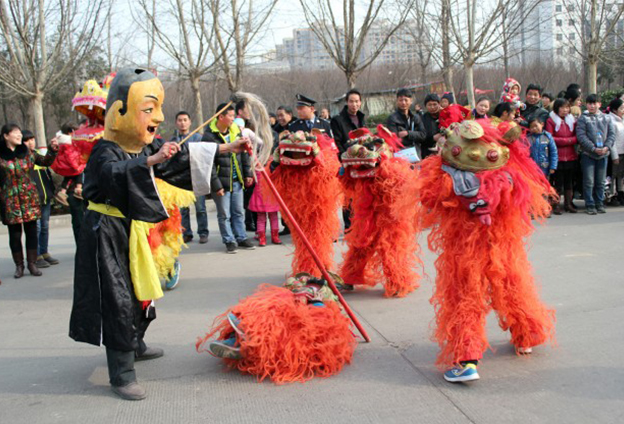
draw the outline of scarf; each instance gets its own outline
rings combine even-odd
[[[555,124],[555,132],[559,131],[559,130],[561,126],[564,121],[562,118],[553,111],[551,111],[549,115],[550,119],[551,118]],[[568,126],[570,130],[570,131],[574,131],[574,127],[575,121],[574,117],[570,112],[565,118],[565,122]]]

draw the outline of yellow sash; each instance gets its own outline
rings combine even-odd
[[[136,297],[141,301],[146,301],[158,299],[162,297],[163,293],[148,239],[149,231],[156,225],[148,222],[132,220],[131,225],[129,243],[129,253],[130,273]],[[126,218],[119,209],[113,206],[103,204],[99,204],[89,201],[88,209],[111,217]]]

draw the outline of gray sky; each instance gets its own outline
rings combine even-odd
[[[284,38],[291,37],[293,29],[307,26],[300,4],[297,0],[280,0],[262,38],[257,40],[257,47],[250,52],[253,55],[260,54],[275,48],[275,44],[280,44]],[[131,10],[138,11],[132,0],[116,0],[113,16],[112,32],[123,32],[126,36],[117,38],[117,46],[124,46],[123,53],[130,60],[137,62],[145,61],[147,56],[147,40],[145,35],[132,19]],[[171,63],[171,59],[156,45],[155,58],[156,63]],[[173,38],[178,28],[171,28]]]

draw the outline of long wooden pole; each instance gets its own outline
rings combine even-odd
[[[249,149],[250,155],[254,158],[254,162],[257,163],[260,173],[264,178],[279,204],[282,211],[286,215],[289,220],[290,225],[295,231],[304,243],[306,247],[328,284],[333,293],[337,296],[339,301],[349,317],[367,343],[371,341],[369,336],[353,312],[336,286],[335,283],[303,231],[295,219],[273,183],[266,170],[264,169],[256,158],[253,150]]]

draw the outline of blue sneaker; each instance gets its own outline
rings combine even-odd
[[[240,347],[235,347],[236,339],[235,335],[231,337],[225,340],[221,340],[213,341],[209,344],[208,348],[208,352],[212,355],[216,357],[227,359],[243,359],[240,351]]]
[[[244,333],[240,327],[240,319],[233,313],[231,312],[227,314],[227,318],[229,323],[232,328],[241,339],[244,339],[245,334]]]
[[[165,284],[165,288],[168,290],[172,290],[178,285],[180,277],[181,266],[178,260],[177,259],[174,265],[174,269],[172,275],[166,280]]]
[[[471,381],[478,380],[480,377],[477,371],[477,366],[470,363],[463,367],[461,366],[452,368],[444,373],[444,380],[455,383],[456,382],[466,382]]]

